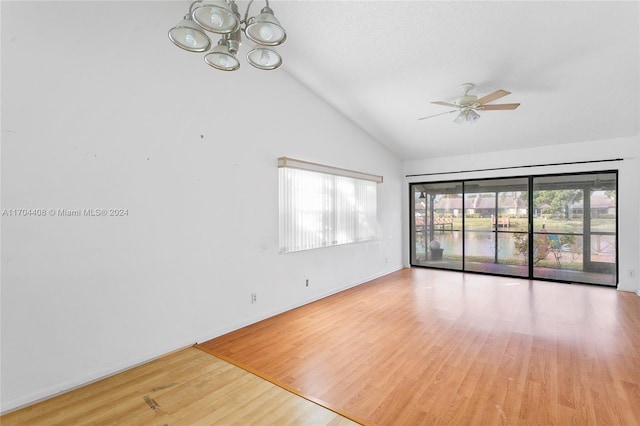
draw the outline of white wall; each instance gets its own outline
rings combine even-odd
[[[166,31],[184,15],[186,2],[153,2],[157,16],[144,11],[151,2],[3,2],[2,14],[2,209],[129,209],[126,217],[2,217],[1,384],[1,410],[5,411],[107,375],[181,347],[201,341],[402,267],[402,168],[400,160],[289,77],[285,71],[262,72],[245,65],[236,73],[219,72],[203,64],[202,55],[183,52],[168,41]],[[277,156],[287,156],[382,175],[385,182],[379,186],[379,241],[283,255],[278,254]],[[250,304],[250,293],[257,292],[258,303]]]
[[[564,144],[533,149],[506,151],[487,154],[411,161],[404,162],[404,175],[410,175],[462,171],[558,163],[594,161],[622,158],[622,161],[514,169],[480,172],[458,173],[450,173],[434,176],[405,178],[405,183],[416,182],[429,182],[465,179],[545,174],[603,170],[618,170],[619,236],[619,290],[632,291],[639,289],[638,278],[640,261],[639,228],[638,218],[640,191],[638,168],[638,157],[640,138],[636,137],[587,142],[575,144]],[[403,192],[404,218],[403,227],[405,235],[409,235],[408,190]],[[409,246],[404,245],[404,260],[407,267],[409,263]],[[635,277],[629,278],[626,272],[631,269],[635,271]]]

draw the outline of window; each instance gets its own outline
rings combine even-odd
[[[279,239],[280,253],[285,253],[376,239],[377,223],[377,183],[382,183],[382,177],[292,159],[284,157],[279,159]]]

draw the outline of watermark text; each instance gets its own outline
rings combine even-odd
[[[1,217],[6,217],[124,217],[129,216],[129,208],[76,208],[72,209],[66,208],[10,208],[8,209],[2,209]]]

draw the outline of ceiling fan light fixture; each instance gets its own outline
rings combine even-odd
[[[454,122],[461,125],[466,124],[471,124],[475,122],[480,119],[480,115],[476,113],[473,109],[469,108],[465,108],[459,113]]]

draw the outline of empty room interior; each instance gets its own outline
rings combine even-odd
[[[10,424],[246,424],[339,425],[640,424],[640,172],[640,3],[636,1],[288,1],[187,0],[183,1],[1,1],[1,253],[0,423]]]

